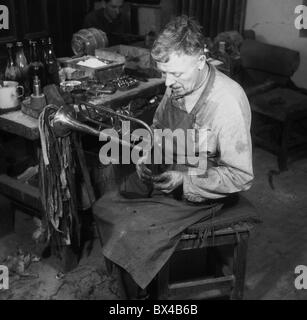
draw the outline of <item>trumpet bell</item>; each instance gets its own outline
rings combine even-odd
[[[56,135],[60,137],[63,137],[69,134],[72,130],[81,132],[100,137],[99,136],[101,132],[77,120],[68,112],[63,108],[65,107],[61,107],[56,113],[53,120],[53,128]]]
[[[63,107],[61,107],[56,113],[52,122],[52,126],[55,134],[56,134],[57,137],[64,137],[70,134],[71,132],[70,126],[69,125],[70,121],[68,121],[69,117],[69,115],[68,114],[64,112]]]

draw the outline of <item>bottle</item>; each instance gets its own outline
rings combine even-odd
[[[30,91],[29,82],[29,67],[27,59],[24,52],[23,43],[21,42],[17,42],[16,45],[16,65],[19,67],[20,71],[20,84],[24,87],[25,91],[25,94],[28,95]]]
[[[220,41],[219,44],[218,56],[218,60],[219,60],[224,63],[223,64],[222,68],[225,72],[227,75],[231,75],[231,59],[227,52],[226,51],[226,42],[224,41]]]
[[[16,63],[13,57],[13,44],[11,43],[7,43],[6,47],[7,47],[8,58],[7,59],[7,63],[4,75],[5,80],[14,81],[15,81],[19,82],[21,77],[21,73],[19,68]]]
[[[38,52],[37,43],[36,41],[31,41],[30,54],[30,55],[29,78],[31,86],[31,91],[33,94],[33,83],[36,75],[40,80],[41,78],[41,85],[43,88],[46,84],[45,68],[41,60],[40,59]]]
[[[42,62],[45,64],[47,60],[47,50],[46,41],[45,39],[41,39],[41,54]]]
[[[48,84],[47,73],[47,48],[46,39],[41,39],[40,54],[41,60],[44,66],[45,78],[46,85]]]
[[[28,45],[26,50],[25,51],[27,52],[25,52],[27,60],[29,64],[29,68],[30,67],[31,55],[32,46],[32,42],[31,38],[28,42]]]
[[[54,84],[59,85],[60,81],[59,76],[59,71],[60,67],[55,54],[53,47],[52,39],[50,37],[48,38],[46,56],[46,62],[45,60],[46,67],[47,83],[50,84]]]

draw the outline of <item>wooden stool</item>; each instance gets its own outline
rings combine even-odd
[[[176,299],[180,300],[203,299],[223,297],[227,296],[231,299],[242,299],[244,290],[246,259],[249,235],[254,223],[260,220],[255,210],[246,199],[241,198],[240,203],[232,208],[222,209],[220,215],[211,220],[196,224],[190,227],[184,232],[174,253],[165,266],[163,267],[149,287],[150,299],[158,300],[167,299],[172,300]],[[222,248],[222,246],[233,246],[232,265],[227,268],[218,267],[219,271],[212,275],[204,274],[193,279],[187,279],[180,281],[171,282],[172,274],[172,264],[176,254],[196,250],[209,250]],[[189,260],[184,272],[190,267],[194,265],[192,260]],[[198,257],[197,265],[203,263],[202,259]],[[213,253],[213,257],[217,253]]]

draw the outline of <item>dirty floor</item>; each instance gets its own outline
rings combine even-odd
[[[306,158],[289,164],[289,170],[273,177],[269,184],[268,173],[272,170],[277,170],[276,157],[256,147],[254,151],[254,167],[256,179],[252,188],[245,195],[259,210],[263,223],[254,230],[249,241],[249,245],[245,292],[244,299],[260,300],[265,299],[288,299],[303,300],[307,299],[307,290],[297,290],[294,285],[295,275],[295,267],[299,265],[307,265],[307,163]],[[89,299],[114,300],[122,298],[122,293],[115,280],[107,275],[106,268],[100,252],[101,248],[97,238],[93,243],[87,241],[83,256],[78,267],[71,272],[61,276],[58,262],[52,257],[31,263],[27,270],[29,277],[11,276],[9,290],[0,292],[0,299],[44,299]],[[35,228],[33,218],[18,211],[15,215],[15,232],[9,231],[7,220],[0,219],[0,261],[15,253],[18,248],[33,254],[40,253],[41,247],[32,240],[32,234]],[[5,209],[6,205],[5,201],[0,199],[1,216]]]

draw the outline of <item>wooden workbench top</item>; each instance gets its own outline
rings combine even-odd
[[[126,91],[121,91],[119,90],[115,93],[111,95],[104,95],[100,98],[95,100],[95,104],[102,103],[110,107],[116,108],[128,103],[129,101],[138,97],[149,97],[161,93],[164,87],[164,79],[149,79],[148,82],[140,82],[139,86],[130,90]],[[10,112],[6,114],[0,115],[0,130],[2,130],[25,138],[31,140],[35,140],[39,139],[38,120],[31,117],[21,112],[21,110],[17,110],[19,111]]]
[[[24,114],[21,110],[11,112],[4,114],[0,116],[0,129],[7,132],[23,137],[30,140],[34,140],[39,139],[38,120],[29,116]]]
[[[110,95],[103,95],[99,98],[91,99],[90,102],[96,104],[104,104],[114,108],[119,107],[135,98],[140,97],[140,98],[152,96],[160,93],[164,86],[165,81],[161,78],[153,78],[148,80],[148,82],[140,82],[138,86],[127,91],[123,91],[117,90],[114,94]]]

